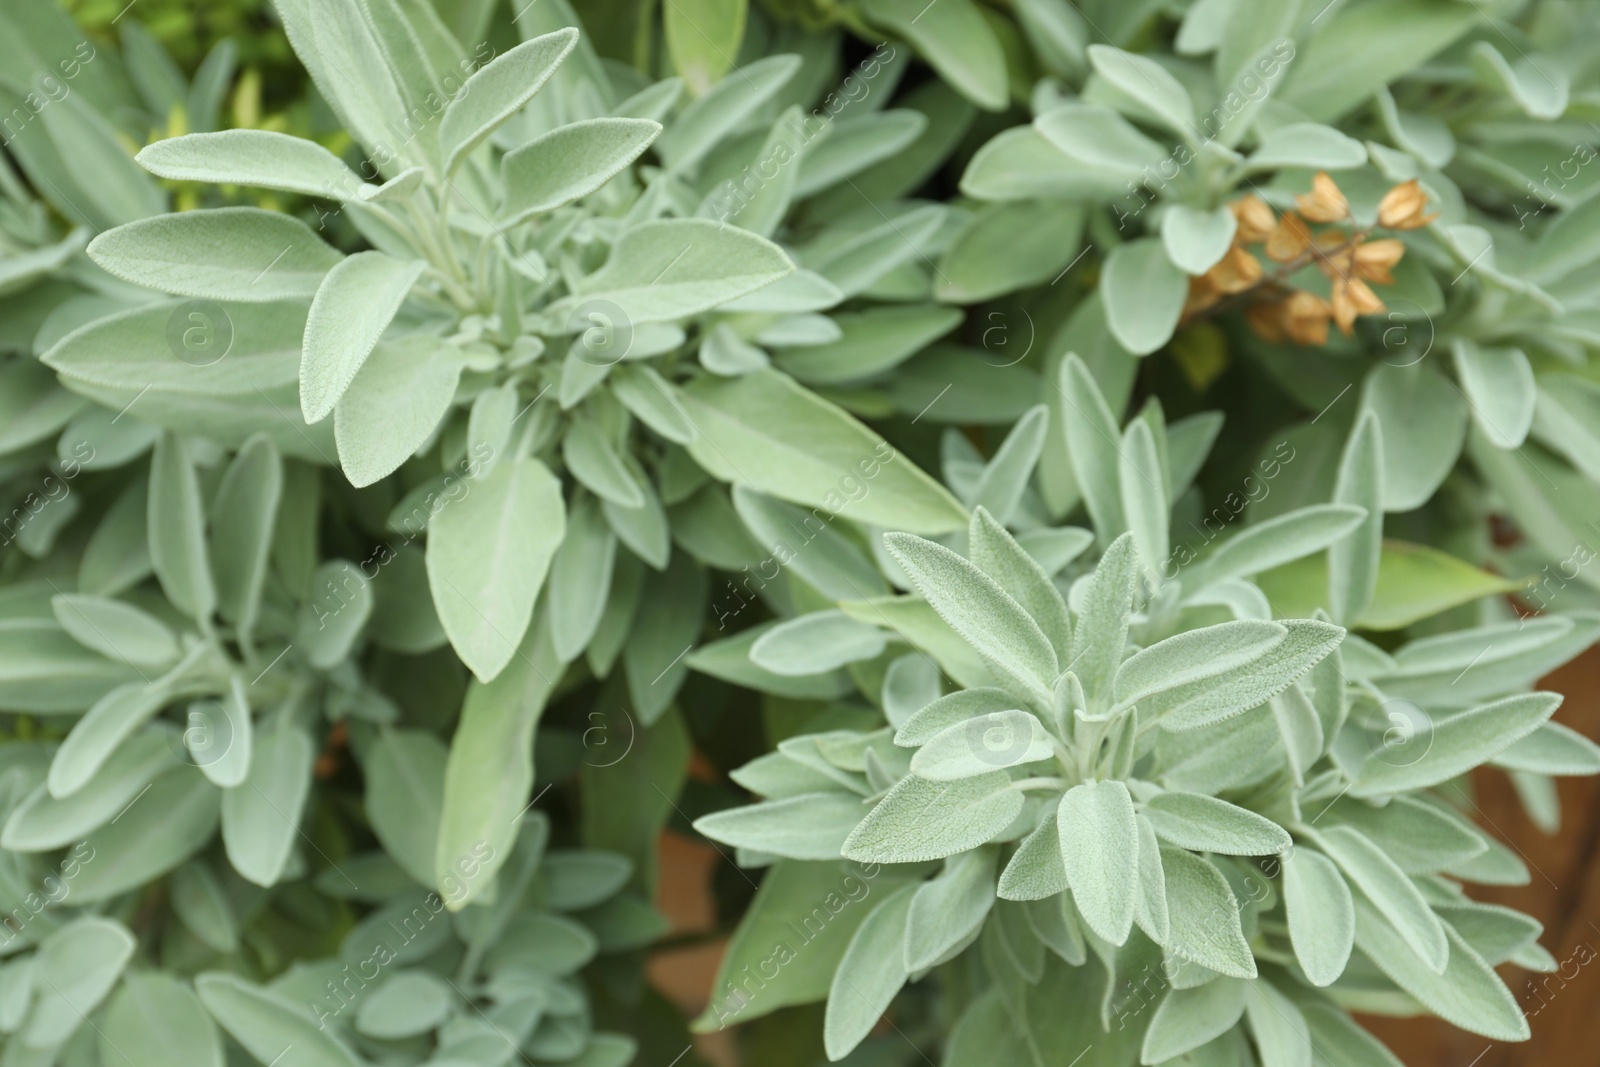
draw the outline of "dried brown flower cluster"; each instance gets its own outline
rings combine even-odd
[[[1229,205],[1238,225],[1229,252],[1205,274],[1191,279],[1183,320],[1191,321],[1219,308],[1231,297],[1250,302],[1245,315],[1255,333],[1271,343],[1325,344],[1330,321],[1346,336],[1351,335],[1356,317],[1385,311],[1385,306],[1370,284],[1393,284],[1392,269],[1404,255],[1404,245],[1395,238],[1371,239],[1371,231],[1354,224],[1346,197],[1326,172],[1317,172],[1311,192],[1297,197],[1297,209],[1277,214],[1258,195],[1246,195]],[[1426,213],[1427,197],[1415,179],[1393,187],[1380,201],[1376,228],[1407,230],[1423,227],[1438,216]],[[1287,278],[1312,262],[1331,281],[1328,298],[1287,284]],[[1278,265],[1269,274],[1259,255]],[[1329,227],[1314,232],[1311,223]],[[1259,244],[1261,253],[1249,251]]]

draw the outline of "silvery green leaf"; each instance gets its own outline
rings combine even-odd
[[[1322,831],[1314,838],[1331,857],[1368,902],[1391,924],[1408,946],[1436,973],[1443,973],[1450,951],[1444,927],[1409,877],[1384,853],[1358,831],[1346,826],[1333,826]]]
[[[1140,1062],[1144,1064],[1159,1064],[1171,1061],[1206,1044],[1233,1027],[1243,1014],[1248,983],[1227,978],[1220,978],[1194,988],[1170,990],[1157,1007],[1143,1039]]]
[[[1025,837],[1001,873],[997,889],[998,897],[1010,900],[1043,900],[1068,891],[1067,875],[1063,862],[1056,812],[1047,811],[1036,828]]]
[[[808,136],[799,104],[792,104],[772,123],[765,139],[744,169],[715,185],[702,201],[696,215],[734,224],[765,237],[772,237],[790,208],[800,171],[796,163],[805,151]]]
[[[1486,40],[1475,42],[1470,50],[1473,65],[1483,79],[1493,83],[1530,117],[1541,120],[1557,119],[1566,111],[1570,93],[1570,75],[1550,60],[1525,54],[1515,63],[1510,63],[1494,44]]]
[[[365,184],[340,159],[315,141],[263,129],[232,129],[211,133],[193,133],[154,142],[140,151],[135,159],[151,173],[173,180],[262,187],[345,201],[356,196]]]
[[[1012,520],[1043,449],[1048,421],[1048,407],[1040,404],[1033,407],[1017,422],[985,467],[973,492],[971,507],[988,509],[1001,525]]]
[[[770,366],[770,358],[765,350],[741,338],[728,323],[722,323],[714,327],[704,338],[698,352],[699,361],[703,367],[714,374],[725,377],[734,377]]]
[[[216,599],[205,536],[205,518],[197,473],[185,440],[169,433],[157,440],[151,460],[147,534],[151,559],[162,588],[175,607],[198,619],[209,619],[215,607]]]
[[[1290,1067],[1313,1067],[1313,1045],[1307,1025],[1298,1007],[1271,982],[1259,981],[1246,985],[1246,1018],[1263,1062]]]
[[[1383,507],[1386,511],[1410,511],[1426,502],[1453,468],[1463,444],[1468,423],[1468,405],[1460,390],[1421,361],[1403,368],[1380,362],[1368,375],[1361,394],[1362,410],[1376,412],[1381,426],[1383,469],[1381,480]],[[1361,502],[1336,499],[1339,503]]]
[[[1159,164],[1167,154],[1163,147],[1143,134],[1114,111],[1104,105],[1069,102],[1040,114],[1032,124],[1045,146],[1052,146],[1067,158],[1100,174],[1110,176],[1112,182],[1123,180],[1140,180],[1145,169]]]
[[[1108,544],[1127,529],[1122,506],[1118,452],[1120,433],[1116,419],[1097,383],[1082,360],[1070,352],[1061,365],[1058,391],[1064,404],[1064,422],[1071,466],[1100,540]]]
[[[32,1008],[33,1000],[33,969],[35,957],[30,954],[19,954],[6,964],[0,965],[0,1033],[12,1034],[18,1030]]]
[[[1483,854],[1489,845],[1483,835],[1449,809],[1406,795],[1390,797],[1381,807],[1360,801],[1340,799],[1324,808],[1330,824],[1351,825],[1376,844],[1408,874],[1427,874],[1453,867]]]
[[[902,268],[929,259],[937,247],[936,240],[946,220],[948,208],[943,204],[926,203],[919,205],[906,205],[891,216],[884,215],[881,208],[862,218],[862,226],[838,229],[800,250],[802,263],[825,278],[847,297],[861,294]],[[919,285],[905,296],[915,299],[926,298],[926,290]]]
[[[160,775],[108,823],[90,833],[76,849],[94,862],[83,862],[72,884],[72,899],[85,905],[107,900],[144,886],[172,870],[215,839],[221,791],[193,767],[179,766]]]
[[[259,886],[272,886],[280,880],[300,833],[300,822],[309,792],[316,749],[309,735],[301,728],[279,724],[257,733],[248,776],[242,785],[222,793],[222,838],[229,859],[238,874]]]
[[[846,413],[775,371],[759,371],[732,379],[700,378],[682,393],[681,399],[699,436],[686,447],[697,463],[720,479],[799,504],[822,508],[855,520],[918,533],[936,534],[964,527],[968,517],[964,508],[941,486]]]
[[[1070,661],[1072,654],[1072,631],[1069,611],[1060,593],[1043,569],[980,503],[969,525],[968,550],[973,562],[1015,599],[1038,624],[1054,648],[1059,662]]]
[[[102,1056],[127,1063],[130,1067],[222,1067],[224,1061],[221,1037],[205,1007],[187,985],[164,973],[147,971],[128,976],[112,999],[101,1026]]]
[[[121,744],[173,698],[171,687],[163,683],[130,682],[113,688],[98,700],[73,727],[56,751],[47,778],[50,795],[58,799],[69,797],[85,787],[102,769]]]
[[[1317,504],[1298,509],[1249,526],[1237,534],[1220,543],[1216,550],[1204,559],[1202,576],[1197,580],[1204,585],[1255,574],[1320,551],[1354,531],[1367,516],[1360,507],[1341,504]]]
[[[656,571],[664,570],[668,565],[672,553],[671,534],[667,515],[656,492],[650,484],[636,477],[633,483],[641,493],[642,505],[635,508],[626,508],[609,499],[601,499],[601,510],[609,526],[621,542],[637,557]],[[635,474],[635,467],[629,466],[630,475]]]
[[[430,734],[413,730],[387,730],[381,733],[371,748],[364,764],[367,786],[364,804],[374,832],[387,853],[415,880],[423,885],[432,885],[448,749]]]
[[[1385,449],[1378,416],[1371,408],[1362,410],[1341,457],[1333,502],[1364,508],[1367,514],[1361,525],[1343,539],[1330,546],[1328,560],[1330,614],[1335,622],[1359,619],[1371,603],[1376,588],[1381,547],[1384,503]]]
[[[1170,934],[1170,918],[1166,897],[1164,870],[1156,833],[1150,821],[1141,814],[1135,815],[1138,834],[1138,880],[1134,913],[1135,923],[1153,941],[1159,944],[1165,942]]]
[[[1018,702],[1016,697],[1003,690],[991,688],[960,689],[933,701],[916,712],[898,727],[894,740],[897,745],[915,747],[926,743],[944,730],[973,718],[1015,708]]]
[[[256,303],[314,296],[327,272],[344,257],[320,239],[306,224],[288,215],[250,207],[230,207],[157,215],[101,233],[88,247],[88,253],[103,269],[127,281],[183,296]]]
[[[1413,741],[1428,746],[1417,759],[1394,760],[1385,748],[1374,752],[1363,765],[1349,795],[1363,797],[1421,789],[1444,782],[1490,759],[1546,722],[1563,700],[1558,693],[1539,692],[1515,695],[1431,722],[1425,737]]]
[[[730,809],[703,816],[694,823],[695,830],[714,840],[786,858],[805,860],[831,860],[840,857],[841,849],[867,811],[858,795],[835,792],[807,794]]]
[[[937,663],[925,655],[913,652],[899,656],[892,661],[885,672],[880,703],[891,726],[901,728],[917,713],[941,697],[941,678]]]
[[[904,967],[909,974],[923,971],[943,961],[971,939],[983,924],[995,902],[995,868],[997,853],[994,848],[983,848],[949,857],[941,874],[917,887],[908,911],[903,948]]]
[[[216,579],[218,607],[224,618],[234,622],[243,641],[253,632],[262,597],[278,509],[283,493],[283,463],[276,447],[265,435],[257,435],[246,442],[229,465],[213,501],[211,539],[213,569]]]
[[[794,195],[796,199],[804,199],[850,179],[875,164],[900,153],[921,136],[928,124],[927,116],[911,108],[894,108],[888,110],[845,115],[835,118],[824,134],[807,144],[802,155]]]
[[[239,921],[221,883],[206,864],[197,860],[183,864],[173,872],[170,884],[174,911],[185,927],[204,943],[222,953],[236,952],[239,945]]]
[[[1267,656],[1281,643],[1289,631],[1280,624],[1255,620],[1235,620],[1177,634],[1140,650],[1117,666],[1113,693],[1119,705],[1132,705],[1155,695],[1239,670]]]
[[[1115,779],[1078,784],[1063,795],[1058,808],[1058,829],[1062,860],[1080,913],[1094,932],[1114,945],[1125,943],[1133,922],[1137,891],[1138,832],[1132,800],[1125,785]]]
[[[490,886],[497,870],[504,864],[517,838],[519,823],[528,807],[534,775],[532,746],[535,728],[562,669],[544,625],[534,625],[507,666],[489,682],[470,681],[447,761],[433,880],[451,911],[460,910]]]
[[[1288,687],[1270,701],[1270,706],[1280,734],[1289,763],[1289,768],[1297,784],[1304,783],[1312,766],[1321,755],[1325,746],[1325,736],[1320,718],[1315,707],[1297,683]]]
[[[1151,238],[1141,238],[1116,247],[1107,258],[1100,286],[1110,330],[1118,343],[1135,355],[1147,355],[1162,347],[1171,337],[1178,323],[1188,291],[1188,277],[1168,257],[1161,241]]]
[[[1523,688],[1571,655],[1570,649],[1585,647],[1593,640],[1580,618],[1548,615],[1442,633],[1408,642],[1375,674],[1387,694],[1453,707],[1464,706],[1483,696],[1495,696]]]
[[[1586,736],[1559,723],[1547,721],[1531,733],[1499,752],[1491,761],[1494,765],[1505,769],[1560,776],[1592,775],[1600,772],[1600,747]]]
[[[574,912],[592,908],[611,898],[628,883],[634,872],[634,863],[626,857],[615,853],[577,850],[557,850],[546,855],[540,865],[538,874],[540,898],[546,907],[563,912]]]
[[[92,595],[62,593],[52,597],[51,606],[56,619],[67,633],[84,646],[121,662],[155,668],[170,664],[177,659],[179,650],[177,638],[167,626],[141,609],[117,600]]]
[[[901,887],[877,904],[857,929],[836,969],[828,994],[824,1023],[824,1044],[830,1060],[842,1059],[866,1037],[908,978],[903,947],[906,938],[908,917],[915,891],[912,886]]]
[[[1338,646],[1345,633],[1342,628],[1313,620],[1293,619],[1280,623],[1290,632],[1266,654],[1218,677],[1168,690],[1145,702],[1145,712],[1158,717],[1164,730],[1177,731],[1194,729],[1232,717],[1266,702],[1305,674]]]
[[[796,55],[775,55],[765,57],[731,72],[683,110],[658,141],[658,151],[671,170],[680,172],[692,169],[707,153],[772,98],[802,67],[801,57]]]
[[[444,980],[423,969],[402,970],[388,977],[360,1002],[354,1022],[355,1028],[363,1035],[384,1040],[395,1040],[426,1034],[447,1019],[455,1002],[455,996]]]
[[[1082,245],[1079,236],[1086,215],[1083,204],[1027,200],[985,204],[941,253],[935,276],[935,296],[944,303],[971,304],[1056,280],[1075,265]],[[1019,329],[1015,346],[1006,319],[991,312],[985,318],[987,326],[982,335],[983,344],[1003,358],[1009,350],[1018,358],[1030,339]]]
[[[294,639],[312,666],[330,670],[350,654],[372,613],[375,598],[371,583],[355,565],[345,560],[329,560],[319,566],[313,575],[307,601],[301,606]]]
[[[359,1067],[360,1061],[334,1032],[318,1026],[310,1011],[287,997],[228,973],[210,972],[201,974],[195,978],[196,992],[207,1009],[235,1041],[260,1062],[267,1065],[287,1048],[295,1048],[307,1067]]]
[[[649,366],[616,368],[608,378],[613,393],[633,415],[667,440],[680,444],[687,444],[695,438],[696,432],[677,396],[676,388]]]
[[[313,299],[306,325],[300,373],[301,409],[307,423],[316,423],[331,414],[342,395],[348,389],[427,265],[421,260],[403,261],[375,251],[358,252],[335,264],[322,281]]]
[[[1202,275],[1223,258],[1230,249],[1237,224],[1234,214],[1226,207],[1205,211],[1179,204],[1168,208],[1161,221],[1161,238],[1169,260],[1187,274]]]
[[[641,155],[661,131],[661,124],[644,118],[595,118],[559,127],[506,154],[500,163],[506,194],[500,213],[502,226],[509,227],[538,213],[549,211],[594,192]]]
[[[84,838],[89,833],[118,815],[156,775],[168,769],[175,763],[170,734],[160,729],[140,731],[118,747],[85,786],[62,798],[53,797],[44,785],[39,785],[13,808],[0,833],[0,848],[14,852],[38,852],[67,847]]]
[[[1298,962],[1313,986],[1329,986],[1343,973],[1353,946],[1355,922],[1351,892],[1339,870],[1327,857],[1305,845],[1299,845],[1282,859],[1282,885],[1290,938]]]
[[[586,304],[602,300],[616,305],[634,326],[690,316],[752,292],[790,273],[795,267],[779,247],[750,232],[702,219],[675,219],[643,223],[622,233],[605,265],[582,280],[577,291],[551,305],[545,314],[560,323]]]
[[[1367,162],[1368,154],[1363,144],[1331,127],[1315,123],[1292,123],[1278,128],[1266,134],[1248,160],[1248,169],[1255,172],[1288,168],[1303,168],[1325,170],[1349,169],[1362,166]]]
[[[491,681],[512,659],[528,625],[550,562],[565,533],[565,510],[560,483],[540,461],[531,458],[500,463],[489,476],[474,483],[473,491],[438,512],[429,526],[426,560],[430,587],[441,622],[458,654],[480,680]]]
[[[1492,444],[1503,449],[1519,448],[1526,438],[1534,418],[1536,401],[1536,384],[1532,368],[1527,357],[1520,349],[1481,346],[1468,339],[1458,338],[1452,344],[1452,355],[1459,382],[1470,402],[1469,406],[1475,423]]]
[[[870,378],[900,365],[934,341],[950,332],[961,321],[958,309],[927,305],[911,304],[903,306],[872,307],[831,316],[842,335],[834,342],[779,353],[776,358],[779,368],[807,384],[830,385]],[[787,284],[787,279],[761,292],[766,293]],[[745,297],[742,303],[755,297]]]
[[[553,643],[557,655],[564,662],[574,660],[587,646],[599,626],[611,584],[618,541],[606,523],[599,506],[592,498],[584,497],[574,502],[561,544],[554,554],[548,579],[550,617]]]
[[[1536,946],[1536,940],[1545,927],[1537,919],[1506,907],[1463,900],[1452,904],[1435,903],[1436,913],[1459,934],[1492,966],[1514,959],[1528,946]]]
[[[343,392],[335,408],[335,436],[340,464],[352,486],[369,486],[396,470],[431,437],[450,406],[464,365],[460,350],[427,333],[378,342]]]
[[[450,101],[439,121],[438,136],[447,175],[455,171],[464,158],[533,97],[572,50],[580,36],[576,28],[569,27],[524,42],[497,56],[473,73]]]
[[[500,386],[482,391],[473,402],[469,413],[466,442],[468,454],[478,459],[477,470],[467,472],[472,477],[481,477],[493,469],[494,465],[509,449],[514,425],[522,405],[515,383],[508,382]]]
[[[1257,974],[1254,958],[1240,928],[1239,905],[1226,879],[1209,860],[1183,850],[1163,847],[1161,853],[1166,882],[1171,934],[1165,946],[1168,953],[1236,978],[1256,978]]]
[[[1068,891],[1048,898],[1031,900],[1024,903],[1023,911],[1034,932],[1047,947],[1064,961],[1076,967],[1086,962],[1087,956],[1083,935],[1078,926],[1075,906]]]
[[[944,858],[985,844],[1010,825],[1022,807],[1022,795],[1010,787],[1010,779],[1003,771],[944,783],[932,782],[913,776],[903,779],[871,810],[845,841],[842,851],[845,857],[863,862],[916,862]]]
[[[882,594],[888,590],[882,575],[859,544],[831,522],[831,516],[820,509],[807,511],[736,484],[732,494],[733,505],[749,531],[774,562],[787,568],[831,600],[849,599]]]
[[[87,324],[64,337],[43,356],[44,362],[69,381],[129,391],[130,395],[143,390],[184,398],[256,395],[257,389],[269,391],[296,381],[304,324],[304,303],[227,304],[217,309],[190,303],[159,302],[119,312]],[[177,337],[179,353],[168,338],[177,314]]]
[[[203,701],[190,705],[187,728],[182,735],[188,754],[212,783],[224,788],[235,788],[245,780],[253,755],[253,722],[244,681],[235,674],[230,679],[228,691],[218,700]]]
[[[1448,939],[1446,964],[1442,971],[1434,971],[1385,918],[1363,898],[1356,901],[1356,945],[1391,980],[1437,1015],[1463,1029],[1497,1040],[1520,1041],[1529,1037],[1528,1021],[1509,991],[1487,963],[1449,926],[1443,928]]]
[[[919,747],[911,760],[911,772],[932,781],[948,781],[985,774],[996,769],[1051,759],[1055,752],[1053,739],[1042,723],[1029,712],[1013,709],[977,716],[946,728]]]
[[[886,634],[878,627],[858,622],[835,608],[785,620],[764,634],[750,647],[750,658],[758,667],[783,676],[802,676],[834,670],[847,664],[872,659],[882,654],[887,645]]]
[[[59,928],[43,941],[33,963],[33,977],[37,998],[21,1036],[21,1044],[34,1049],[48,1049],[63,1043],[80,1028],[113,987],[137,945],[134,936],[119,922],[95,916],[83,916]]]
[[[82,592],[95,595],[114,596],[135,585],[153,571],[147,545],[146,482],[136,481],[129,484],[116,498],[88,539],[78,568],[77,587]]]
[[[1121,663],[1132,610],[1133,589],[1138,563],[1132,534],[1122,534],[1106,549],[1092,575],[1087,579],[1077,630],[1076,674],[1091,703],[1085,710],[1102,714],[1112,704],[1113,682]]]
[[[884,534],[884,542],[918,589],[944,620],[987,659],[1034,693],[1047,695],[1059,668],[1054,648],[1033,619],[1001,587],[969,561],[941,545],[910,534]]]
[[[1193,851],[1242,856],[1262,856],[1279,854],[1292,846],[1290,835],[1270,819],[1217,798],[1193,793],[1170,791],[1156,794],[1143,804],[1142,811],[1160,837],[1173,844]]]
[[[1008,76],[1005,53],[996,34],[982,14],[980,7],[969,0],[960,0],[940,10],[921,11],[914,0],[874,0],[863,9],[868,20],[886,28],[912,44],[918,55],[925,58],[947,83],[978,106],[995,112],[1005,108],[1008,98]]]
[[[1576,469],[1592,480],[1600,473],[1600,436],[1594,429],[1595,412],[1600,409],[1600,394],[1582,379],[1566,376],[1549,376],[1536,389],[1536,416],[1530,429],[1535,439],[1571,462]]]
[[[568,469],[578,481],[598,496],[625,509],[640,508],[644,503],[643,493],[613,443],[596,420],[580,414],[574,418],[563,441],[562,454]]]
[[[1187,140],[1195,124],[1194,109],[1188,93],[1177,79],[1162,65],[1147,57],[1102,44],[1088,45],[1087,54],[1096,74],[1107,82],[1121,95],[1137,103],[1142,110]]]
[[[1347,1012],[1333,1004],[1302,1001],[1299,1006],[1309,1029],[1317,1056],[1325,1060],[1329,1067],[1404,1067],[1400,1060],[1374,1036],[1351,1018]]]
[[[708,577],[704,568],[681,552],[675,552],[664,572],[647,574],[635,622],[623,653],[623,666],[634,710],[646,727],[654,723],[669,707],[688,674],[687,655],[701,635],[708,601]]]
[[[1158,440],[1168,472],[1168,498],[1176,501],[1185,494],[1202,468],[1224,424],[1224,416],[1218,412],[1203,412],[1178,419],[1167,425],[1164,444]]]

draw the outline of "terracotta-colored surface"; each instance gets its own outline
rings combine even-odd
[[[670,922],[669,939],[710,932],[716,927],[715,905],[711,890],[712,871],[723,859],[714,849],[669,830],[662,833],[658,843],[659,871],[657,906]],[[689,1018],[697,1017],[706,1006],[718,966],[726,949],[726,936],[690,945],[662,949],[652,953],[645,968],[649,983]],[[734,1067],[738,1061],[730,1033],[696,1035],[694,1048],[701,1057],[717,1067]]]

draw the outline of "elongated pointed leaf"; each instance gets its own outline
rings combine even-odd
[[[1079,784],[1063,795],[1058,810],[1058,828],[1063,863],[1080,913],[1097,935],[1118,946],[1126,941],[1133,922],[1137,888],[1138,833],[1131,797],[1122,781],[1110,780]]]
[[[438,136],[447,174],[453,172],[470,151],[489,137],[492,132],[525,105],[553,74],[577,43],[579,34],[576,28],[569,27],[527,41],[497,56],[467,79],[440,119]]]
[[[336,264],[323,280],[312,303],[306,326],[300,374],[301,409],[308,423],[315,423],[329,415],[358,373],[426,265],[420,260],[402,261],[379,252],[359,252]]]
[[[558,127],[505,155],[501,165],[507,195],[501,209],[502,225],[509,226],[539,213],[554,209],[593,192],[636,159],[661,132],[661,124],[646,119],[598,118]]]
[[[885,534],[884,542],[917,587],[947,623],[988,659],[1033,691],[1047,693],[1059,669],[1054,649],[1035,621],[996,583],[965,558],[935,543],[910,534]]]
[[[1217,798],[1198,794],[1173,791],[1157,794],[1144,804],[1143,813],[1160,837],[1171,843],[1193,851],[1230,855],[1255,856],[1273,855],[1285,851],[1292,843],[1288,833],[1270,819]]]
[[[1354,942],[1355,918],[1350,889],[1337,867],[1324,855],[1307,846],[1300,846],[1282,860],[1283,877],[1282,886],[1291,941],[1296,957],[1309,980],[1316,986],[1328,986],[1344,972]]]
[[[459,655],[482,681],[492,680],[511,660],[528,626],[549,565],[564,534],[565,510],[559,482],[538,459],[499,463],[491,474],[475,483],[472,492],[441,510],[430,523],[426,557],[429,583],[442,625]]]
[[[852,832],[843,847],[844,857],[864,862],[917,862],[950,856],[984,844],[1007,827],[1022,808],[1021,794],[1009,788],[1010,778],[1002,771],[950,782],[932,782],[911,775],[892,788]]]
[[[314,296],[325,274],[344,257],[320,239],[308,226],[291,216],[244,206],[194,211],[151,217],[105,232],[89,244],[87,252],[106,271],[133,283],[184,296],[250,302]]]
[[[314,141],[278,132],[256,129],[233,129],[211,133],[194,133],[153,142],[138,153],[136,160],[155,175],[174,180],[263,187],[330,199],[346,200],[356,197],[365,183],[336,156]]]

